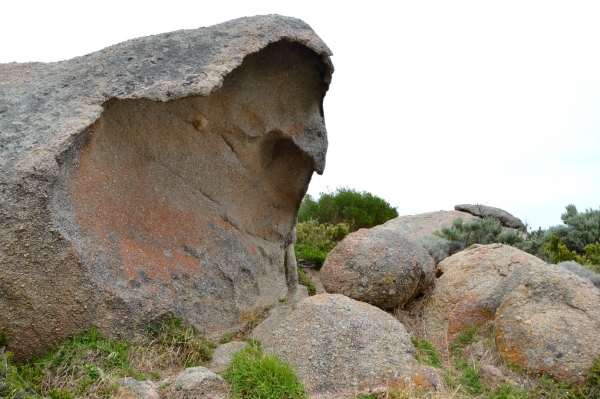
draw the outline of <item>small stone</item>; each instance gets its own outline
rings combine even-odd
[[[493,383],[506,380],[503,374],[499,369],[492,365],[483,365],[479,370],[479,375],[487,381]]]

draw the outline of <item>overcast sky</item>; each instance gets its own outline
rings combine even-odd
[[[0,62],[58,61],[86,54],[135,37],[211,25],[244,16],[277,13],[307,21],[332,50],[335,73],[324,106],[330,144],[324,176],[314,176],[308,192],[314,195],[343,186],[368,191],[387,200],[403,215],[451,209],[458,203],[477,203],[503,208],[536,228],[559,224],[565,205],[573,203],[581,210],[600,207],[600,1],[365,1],[192,1],[174,0],[116,1],[3,1],[0,13]]]

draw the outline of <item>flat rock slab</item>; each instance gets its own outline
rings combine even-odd
[[[8,334],[8,347],[21,361],[43,353],[43,349],[75,332],[95,327],[108,337],[128,336],[171,314],[183,319],[207,335],[218,336],[241,327],[254,315],[278,302],[297,283],[293,244],[297,211],[313,172],[323,173],[327,143],[322,104],[333,72],[329,50],[307,24],[292,18],[273,15],[239,19],[207,28],[180,31],[127,41],[92,54],[57,63],[1,64],[0,69],[0,311],[0,328]]]
[[[504,210],[497,208],[483,205],[463,204],[459,204],[454,207],[456,211],[466,212],[479,217],[491,217],[499,220],[504,227],[515,229],[520,229],[526,227],[521,220]]]

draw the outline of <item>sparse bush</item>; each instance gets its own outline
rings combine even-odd
[[[502,226],[498,220],[493,218],[485,218],[472,220],[471,222],[465,223],[461,218],[457,218],[450,228],[445,228],[440,232],[434,232],[435,236],[442,238],[448,241],[449,247],[449,256],[465,249],[474,244],[479,244],[504,243],[510,245],[516,245],[524,240],[516,233],[512,233],[504,232]]]
[[[596,287],[600,288],[600,274],[597,273],[585,267],[574,261],[564,261],[566,262],[561,262],[556,265],[568,270],[581,277],[589,279]]]
[[[234,355],[229,368],[223,376],[227,382],[233,385],[233,398],[239,398],[248,399],[252,398],[271,399],[303,399],[307,398],[304,388],[300,382],[291,366],[282,362],[273,354],[264,355],[258,345],[252,345]]]
[[[416,238],[416,242],[426,249],[429,254],[434,260],[436,265],[444,259],[450,255],[450,246],[449,241],[445,239],[437,236],[429,236],[425,237]]]
[[[398,217],[398,211],[384,200],[367,192],[361,192],[348,188],[338,188],[336,191],[328,193],[322,193],[316,202],[310,195],[305,196],[300,208],[298,216],[298,222],[305,222],[312,219],[318,221],[320,224],[327,223],[334,225],[341,223],[349,224],[350,232],[356,231],[361,228],[369,228],[384,223],[389,220]]]

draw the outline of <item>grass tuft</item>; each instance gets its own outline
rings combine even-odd
[[[431,343],[424,339],[421,339],[417,337],[412,337],[411,340],[413,344],[417,348],[416,358],[420,363],[424,364],[440,369],[442,368],[442,365],[440,356]]]
[[[258,345],[252,345],[234,355],[230,367],[223,376],[233,387],[233,398],[249,399],[253,398],[270,399],[303,399],[307,398],[304,387],[299,381],[291,366],[280,361],[272,354],[264,355]]]
[[[181,319],[175,318],[169,318],[157,328],[153,329],[151,332],[154,339],[153,345],[168,350],[180,359],[184,368],[198,366],[210,360],[215,346],[207,341],[192,327],[183,323]]]

